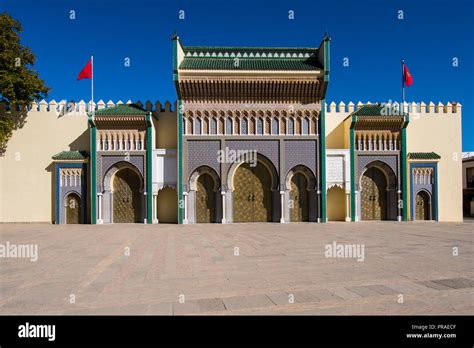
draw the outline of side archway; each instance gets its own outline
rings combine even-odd
[[[431,220],[432,218],[432,201],[430,193],[425,190],[421,189],[416,193],[415,202],[415,220]]]
[[[190,193],[193,196],[191,202],[192,206],[190,210],[193,214],[194,223],[214,223],[218,221],[218,212],[220,180],[218,174],[211,168],[207,166],[201,166],[194,171],[191,176],[189,181]]]
[[[65,217],[66,215],[66,224],[78,224],[82,223],[82,211],[81,198],[79,194],[73,191],[66,194],[64,204],[66,212]]]
[[[158,192],[157,201],[157,215],[159,223],[165,223],[176,224],[178,221],[178,197],[177,192],[174,188],[166,186]]]
[[[285,180],[286,189],[288,194],[288,207],[287,216],[289,216],[289,221],[294,222],[299,222],[312,221],[311,212],[315,210],[312,206],[314,191],[316,184],[316,180],[312,171],[307,167],[303,165],[299,165],[292,168],[287,174]]]
[[[327,194],[327,217],[328,221],[345,221],[346,213],[346,194],[344,189],[340,186],[334,185],[328,189]]]

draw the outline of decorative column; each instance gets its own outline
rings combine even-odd
[[[350,216],[350,192],[346,192],[346,216],[345,220],[346,222],[350,222],[351,221]]]
[[[226,193],[223,188],[222,192],[221,190],[222,202],[222,218],[221,223],[224,224],[226,223]]]
[[[321,196],[321,191],[319,190],[317,190],[317,197],[319,208],[320,209],[318,209],[320,213],[318,215],[317,222],[320,223],[322,222],[321,215],[321,203],[322,205]]]
[[[153,194],[153,205],[152,209],[153,219],[153,224],[158,224],[159,222],[157,215],[157,194]]]
[[[98,201],[98,213],[97,224],[103,224],[102,213],[102,198],[103,194],[101,193],[97,193]]]
[[[359,191],[355,191],[355,205],[354,209],[355,215],[355,220],[353,221],[360,221],[360,219],[358,215],[357,206]]]
[[[398,221],[402,221],[402,210],[403,201],[401,200],[401,196],[402,192],[403,191],[399,190],[397,192],[397,198],[398,214],[397,219]],[[402,201],[402,204],[399,203],[401,203]]]
[[[280,191],[281,201],[281,214],[280,223],[285,223],[284,212],[284,193],[285,193],[284,191]]]
[[[148,209],[146,207],[145,209],[145,213],[144,224],[147,224],[148,213]],[[145,190],[144,193],[145,206],[147,206],[147,193]]]
[[[188,211],[187,207],[188,203],[188,192],[183,192],[184,200],[184,215],[183,224],[188,224]]]

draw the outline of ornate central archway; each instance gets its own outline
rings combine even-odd
[[[276,170],[272,163],[265,156],[257,155],[256,161],[250,163],[242,161],[233,164],[229,170],[228,181],[228,186],[233,194],[233,222],[270,222],[274,220],[273,213],[273,196],[278,186],[278,178]]]

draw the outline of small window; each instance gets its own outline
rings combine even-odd
[[[474,167],[472,168],[467,168],[466,170],[466,174],[467,188],[474,188]]]
[[[209,133],[214,135],[217,134],[217,122],[215,118],[213,118],[211,120],[210,130],[211,132]]]
[[[228,135],[232,135],[232,120],[229,116],[226,120],[226,126],[225,133]]]
[[[241,128],[241,134],[246,135],[248,134],[248,121],[245,117],[242,121]]]
[[[194,134],[199,135],[201,134],[201,120],[200,118],[196,118],[195,121],[195,125],[194,130],[195,130]]]
[[[258,118],[257,123],[257,135],[263,135],[263,120],[260,118]]]
[[[304,135],[308,135],[309,133],[309,120],[306,118],[304,118],[302,124],[302,134]]]
[[[294,134],[294,121],[291,117],[288,121],[288,130],[287,134],[292,135]]]
[[[277,118],[273,118],[272,121],[272,134],[274,135],[278,135],[279,133],[279,123]]]

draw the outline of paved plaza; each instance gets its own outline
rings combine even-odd
[[[224,315],[263,314],[474,314],[474,250],[473,243],[474,223],[399,222],[258,224],[160,225],[78,225],[0,224],[0,244],[7,245],[33,244],[38,246],[38,260],[34,262],[27,258],[0,258],[0,314],[212,314]],[[339,257],[327,257],[327,249],[335,245],[363,247],[363,257],[346,257],[350,254],[332,254]]]

